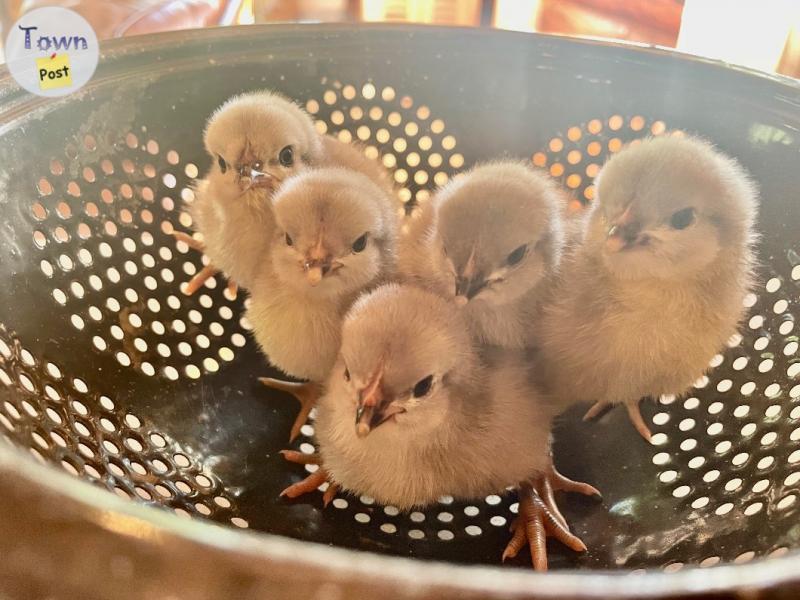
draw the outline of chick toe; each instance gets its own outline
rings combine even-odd
[[[533,569],[539,571],[546,571],[548,567],[546,540],[548,536],[553,537],[576,552],[586,552],[586,547],[582,540],[570,532],[569,528],[555,501],[554,490],[565,489],[582,493],[600,494],[596,489],[587,484],[580,484],[560,475],[554,467],[549,472],[521,485],[519,489],[519,516],[512,525],[512,537],[502,554],[502,560],[515,557],[526,543],[530,550]]]
[[[206,281],[218,273],[218,269],[210,264],[205,266],[195,275],[191,279],[184,290],[185,295],[190,296],[200,289]]]
[[[262,384],[268,387],[293,395],[300,403],[301,407],[291,429],[289,442],[294,441],[300,434],[301,427],[307,422],[311,410],[315,407],[318,400],[322,393],[322,388],[319,384],[311,382],[305,383],[288,382],[271,378],[264,377],[258,379]]]
[[[177,231],[173,231],[172,234],[176,241],[184,243],[191,248],[198,251],[203,252],[205,248],[204,244],[190,235],[184,232]]]
[[[646,441],[650,442],[652,437],[652,433],[646,424],[640,410],[639,401],[625,404],[628,415],[631,422],[637,431]]]
[[[279,452],[287,461],[297,464],[311,464],[320,465],[319,469],[302,480],[288,487],[281,492],[280,496],[285,496],[291,498],[296,498],[307,493],[312,492],[326,483],[328,484],[323,493],[323,507],[327,507],[336,496],[340,489],[340,486],[332,480],[329,474],[322,466],[322,461],[319,453],[308,454],[293,450],[283,450]]]

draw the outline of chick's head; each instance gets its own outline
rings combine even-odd
[[[270,92],[254,92],[233,97],[216,110],[207,123],[204,138],[205,146],[213,161],[209,176],[216,179],[240,194],[255,189],[274,190],[281,181],[314,162],[322,151],[320,139],[309,116],[298,106],[280,95]]]
[[[609,160],[598,175],[598,201],[591,219],[587,243],[602,256],[604,263],[617,276],[629,279],[648,278],[679,279],[697,274],[714,262],[721,253],[736,252],[746,244],[757,206],[757,192],[745,173],[735,161],[719,153],[707,142],[695,138],[661,137],[649,139],[627,148]]]
[[[482,165],[456,178],[437,193],[438,230],[443,252],[453,280],[453,292],[459,304],[476,301],[499,305],[512,302],[534,287],[544,275],[558,263],[563,242],[558,197],[553,186],[547,178],[518,163],[501,162]]]
[[[352,409],[353,423],[360,438],[368,437],[371,443],[390,442],[395,436],[430,435],[447,420],[459,397],[457,390],[473,383],[478,368],[471,340],[458,311],[453,311],[450,303],[435,294],[414,287],[389,284],[381,287],[357,300],[345,319],[339,358],[329,380],[329,393]]]
[[[393,222],[383,213],[381,206],[386,204],[385,193],[364,175],[343,169],[327,168],[307,171],[287,180],[272,199],[277,226],[272,251],[273,265],[277,275],[282,282],[304,293],[333,296],[358,292],[381,275],[392,258],[395,231]]]

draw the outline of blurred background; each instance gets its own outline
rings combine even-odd
[[[60,2],[36,0],[0,0],[0,20],[4,40],[7,29],[22,14],[43,6],[63,6],[80,12],[93,26],[101,39],[178,29],[272,22],[397,22],[493,28],[621,40],[657,45],[794,77],[800,77],[800,0],[116,0],[64,0]]]

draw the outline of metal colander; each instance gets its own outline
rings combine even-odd
[[[4,77],[0,111],[0,203],[4,206],[0,247],[0,441],[0,501],[0,591],[11,597],[258,597],[263,594],[343,599],[381,593],[388,597],[619,597],[724,596],[732,590],[797,597],[800,491],[800,325],[796,324],[800,294],[800,168],[800,92],[796,83],[656,50],[499,32],[396,27],[286,26],[166,34],[107,43],[94,80],[79,93],[61,100],[32,98]],[[341,496],[323,511],[320,496],[289,502],[277,494],[307,473],[280,457],[296,408],[293,400],[259,386],[255,377],[270,374],[243,319],[244,294],[232,295],[219,276],[189,298],[180,289],[202,266],[201,255],[172,239],[172,230],[190,231],[191,182],[209,166],[200,140],[204,121],[213,109],[234,93],[260,88],[279,90],[304,105],[321,131],[359,142],[393,172],[403,203],[421,202],[459,170],[491,156],[526,157],[563,182],[575,210],[593,199],[592,179],[607,156],[643,136],[699,133],[742,162],[762,188],[759,282],[741,330],[688,394],[645,402],[643,411],[655,434],[652,447],[641,440],[618,410],[591,425],[579,422],[580,409],[559,418],[554,456],[563,473],[601,488],[604,500],[564,497],[565,516],[590,551],[578,556],[553,543],[550,549],[551,574],[530,574],[526,555],[501,569],[498,564],[517,505],[512,493],[458,503],[447,497],[428,510],[404,513],[366,497]],[[312,452],[313,423],[294,446]]]

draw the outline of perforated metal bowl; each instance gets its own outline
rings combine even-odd
[[[265,594],[341,599],[379,593],[387,597],[669,597],[683,594],[725,596],[734,591],[794,598],[800,573],[798,512],[800,491],[800,325],[796,324],[800,291],[800,153],[800,89],[792,82],[654,50],[497,32],[390,27],[309,26],[232,29],[160,35],[107,44],[95,78],[81,93],[61,100],[32,99],[5,78],[0,99],[0,226],[0,324],[0,524],[0,592],[11,597],[255,597]],[[289,397],[271,396],[254,379],[269,372],[242,320],[243,298],[229,296],[220,277],[190,298],[179,289],[201,266],[201,257],[168,235],[192,226],[181,202],[191,200],[190,181],[208,166],[200,141],[204,119],[233,93],[264,87],[280,90],[304,104],[322,131],[361,141],[394,172],[404,201],[416,202],[463,167],[499,155],[528,158],[562,180],[577,204],[592,201],[591,179],[604,158],[632,139],[683,131],[700,133],[740,160],[762,186],[760,282],[741,333],[685,398],[661,398],[645,406],[656,445],[645,445],[619,413],[588,426],[571,413],[560,419],[555,452],[561,471],[600,487],[604,501],[564,498],[566,518],[591,549],[584,556],[551,547],[551,574],[535,575],[523,555],[514,565],[497,566],[516,504],[511,494],[457,504],[446,498],[427,511],[404,514],[366,498],[342,497],[323,512],[320,497],[290,502],[278,498],[279,491],[305,473],[280,457],[296,407]],[[313,427],[305,426],[299,448],[311,450]]]

